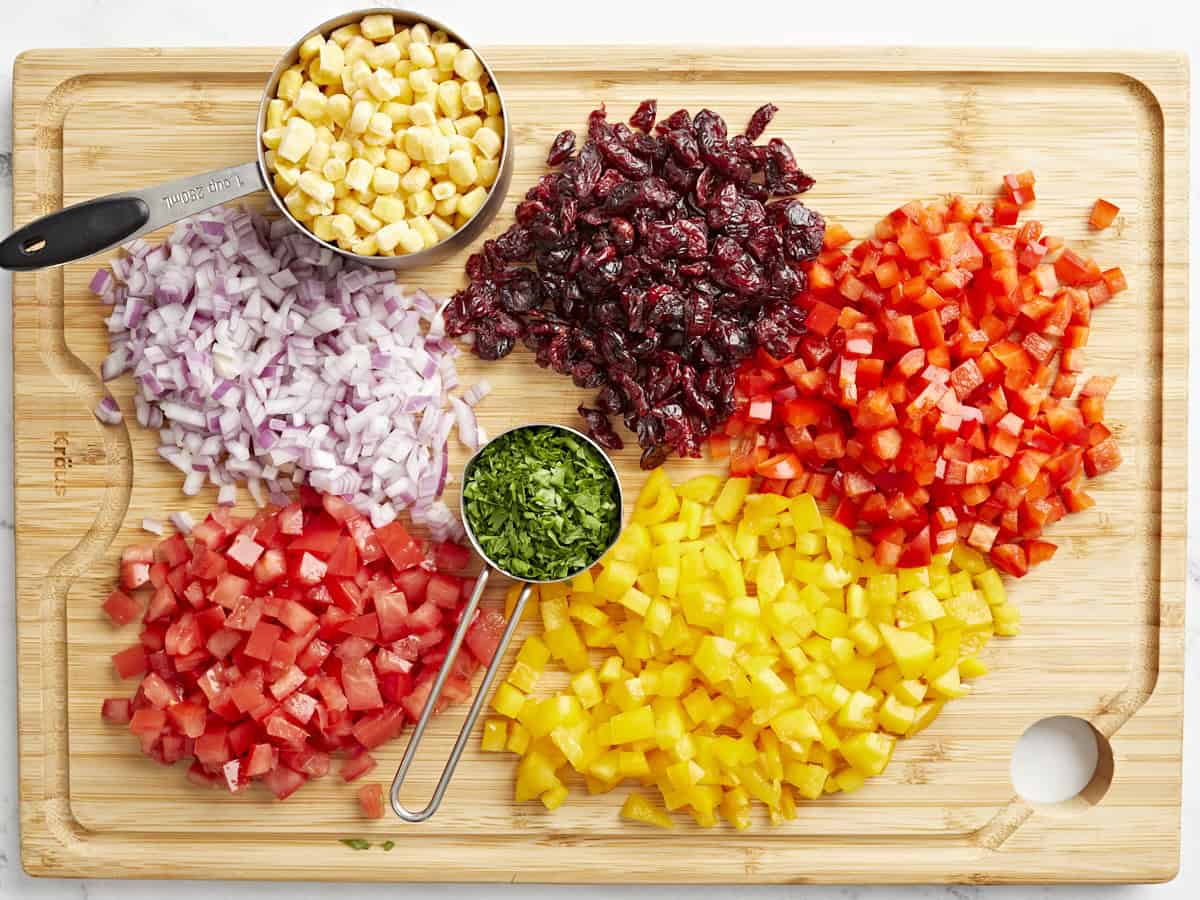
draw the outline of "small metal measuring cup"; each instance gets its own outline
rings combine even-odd
[[[456,232],[434,246],[414,253],[391,256],[362,256],[321,239],[295,219],[276,190],[266,164],[263,138],[268,104],[275,96],[280,78],[299,58],[299,47],[314,34],[328,35],[334,30],[373,14],[390,14],[401,27],[424,22],[432,31],[441,30],[460,46],[474,48],[458,32],[428,16],[402,9],[375,7],[349,12],[323,22],[298,39],[280,58],[267,81],[259,107],[256,130],[257,154],[256,161],[169,181],[151,187],[115,193],[75,204],[31,222],[0,241],[0,270],[27,271],[65,264],[107,251],[130,240],[216,206],[264,189],[280,212],[304,235],[331,251],[367,266],[396,270],[423,267],[463,249],[476,240],[502,206],[512,174],[511,128],[501,88],[485,58],[475,51],[493,88],[499,96],[504,129],[499,171],[480,210]]]
[[[469,542],[485,564],[479,576],[428,698],[413,731],[391,786],[390,801],[394,813],[405,822],[418,823],[431,818],[440,806],[479,715],[487,701],[492,684],[535,585],[557,583],[569,580],[599,561],[619,536],[623,505],[621,483],[614,465],[604,450],[589,437],[563,424],[535,424],[521,425],[498,435],[494,440],[516,431],[532,428],[549,428],[569,433],[592,447],[607,466],[615,487],[617,506],[617,527],[604,549],[579,570],[557,579],[526,580],[506,571],[487,555],[478,542],[463,503],[461,517]],[[456,659],[493,569],[525,583],[487,669],[429,803],[419,811],[411,811],[400,802],[399,794],[421,742],[437,701]],[[468,483],[472,466],[488,445],[484,445],[471,456],[463,470],[462,486]]]

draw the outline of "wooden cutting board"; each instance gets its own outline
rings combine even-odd
[[[140,518],[185,507],[202,514],[214,497],[184,501],[176,473],[155,457],[153,434],[99,425],[90,413],[102,391],[97,371],[107,348],[101,308],[85,289],[98,260],[16,278],[14,302],[17,556],[22,859],[34,875],[392,880],[761,882],[1165,880],[1178,869],[1183,697],[1187,259],[1187,72],[1184,58],[1159,54],[876,49],[504,47],[489,52],[510,100],[517,154],[514,199],[541,173],[548,141],[603,101],[621,119],[643,98],[656,96],[662,111],[709,106],[739,125],[765,100],[781,107],[770,133],[787,139],[818,184],[805,200],[857,234],[908,199],[955,191],[990,198],[1003,173],[1031,167],[1039,175],[1036,214],[1055,233],[1127,272],[1131,290],[1098,312],[1088,353],[1093,370],[1121,374],[1108,406],[1126,459],[1118,474],[1100,480],[1097,507],[1054,527],[1059,556],[1010,589],[1025,616],[1023,633],[988,648],[991,673],[921,736],[901,743],[890,768],[860,792],[805,804],[796,822],[742,834],[684,826],[669,834],[629,825],[616,817],[622,795],[574,796],[556,816],[511,800],[512,757],[469,751],[438,817],[421,827],[359,820],[353,791],[329,777],[280,805],[257,789],[237,798],[188,786],[182,767],[160,768],[140,756],[132,736],[99,720],[100,699],[130,692],[112,676],[108,655],[136,640],[134,629],[113,630],[97,607],[112,585],[120,547],[142,538]],[[173,50],[36,50],[17,59],[14,77],[16,224],[85,198],[252,159],[257,96],[276,55],[271,49]],[[1087,718],[1111,748],[1111,760],[1079,799],[1050,808],[1016,798],[1008,772],[1013,744],[1032,722],[1060,713]],[[541,369],[522,351],[497,364],[463,361],[464,383],[486,374],[498,388],[481,409],[489,433],[532,419],[571,422],[585,392]],[[451,714],[437,722],[408,797],[426,797],[459,723]],[[460,284],[461,257],[408,280],[442,294]],[[1100,235],[1087,231],[1087,213],[1098,194],[1122,207],[1116,226]],[[337,841],[347,836],[397,840],[395,851],[354,852]],[[643,483],[632,450],[618,455],[629,496]],[[130,419],[132,385],[124,378],[112,387]],[[384,779],[403,751],[398,744],[381,753]],[[704,465],[674,461],[671,473],[686,478]],[[494,226],[508,225],[511,202]]]

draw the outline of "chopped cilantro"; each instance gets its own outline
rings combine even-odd
[[[464,478],[465,515],[482,550],[506,572],[521,579],[548,580],[567,578],[597,562],[619,529],[618,488],[608,463],[594,447],[570,431],[551,427],[527,427],[508,432],[487,445],[478,455]]]
[[[370,842],[364,839],[358,838],[349,838],[345,839],[340,839],[340,842],[349,847],[355,850],[368,850],[371,846]]]

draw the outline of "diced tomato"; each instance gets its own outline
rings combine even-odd
[[[471,625],[465,637],[466,644],[471,653],[481,664],[486,665],[490,663],[495,653],[507,624],[505,619],[499,612],[487,610],[479,613]]]
[[[278,800],[285,800],[297,790],[308,780],[305,775],[283,766],[278,766],[266,773],[263,777],[264,782]]]
[[[383,793],[381,785],[377,783],[371,783],[361,787],[358,792],[358,798],[364,817],[370,819],[382,819],[384,814],[383,803]]]
[[[369,752],[363,751],[354,755],[348,756],[340,768],[340,775],[345,782],[351,782],[374,769],[377,763]]]
[[[113,655],[112,660],[117,676],[123,679],[138,676],[148,671],[148,661],[145,648],[139,643]]]
[[[396,570],[401,571],[420,564],[424,559],[424,554],[419,545],[403,527],[399,522],[394,521],[375,532],[375,536],[384,552]]]
[[[455,577],[438,573],[431,576],[427,584],[426,597],[428,602],[444,609],[456,609],[461,602],[462,586],[461,580]]]
[[[139,604],[122,591],[114,590],[105,601],[102,607],[114,624],[121,626],[126,625],[138,618],[141,608]]]

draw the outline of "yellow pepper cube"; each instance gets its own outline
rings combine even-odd
[[[715,686],[726,680],[733,674],[736,645],[731,641],[711,635],[705,635],[701,640],[692,662],[710,684]]]
[[[641,778],[652,774],[645,752],[633,750],[623,750],[618,752],[618,770],[621,777]]]
[[[651,602],[651,598],[641,591],[634,587],[630,587],[618,600],[620,604],[636,614],[640,616],[644,616],[649,608]]]
[[[537,750],[531,749],[522,759],[517,769],[516,799],[520,801],[532,799],[562,784],[555,774],[555,768],[549,758]]]
[[[604,564],[601,572],[595,583],[595,591],[602,599],[615,601],[624,595],[635,583],[639,573],[636,565],[617,559],[609,559]]]
[[[497,718],[490,718],[485,721],[481,739],[481,749],[488,752],[501,752],[505,750],[508,740],[508,721]]]
[[[526,693],[532,692],[537,683],[540,671],[519,660],[514,663],[513,667],[506,680],[515,687]]]
[[[648,705],[615,714],[610,721],[613,742],[617,744],[630,743],[638,741],[652,739],[655,733],[655,724],[653,710]]]
[[[934,659],[935,648],[932,642],[920,634],[913,631],[904,631],[884,623],[879,626],[884,645],[894,658],[904,678],[909,679],[919,678]]]
[[[547,810],[553,811],[560,807],[567,797],[569,792],[567,786],[560,784],[544,792],[539,798]]]
[[[543,641],[537,635],[530,635],[524,642],[517,655],[517,661],[524,663],[537,672],[541,672],[550,658],[550,652]]]
[[[850,736],[840,743],[839,751],[849,764],[864,775],[871,776],[879,775],[886,768],[895,746],[896,737],[879,732],[861,732]]]
[[[644,627],[652,634],[661,637],[665,634],[671,622],[672,612],[670,605],[665,600],[657,599],[651,602],[647,608],[644,618]]]
[[[495,710],[505,716],[515,719],[521,711],[526,699],[526,695],[515,687],[506,682],[501,684],[493,696],[492,705]]]
[[[600,682],[594,669],[590,667],[572,677],[570,683],[571,687],[584,709],[591,709],[602,701],[603,694]]]
[[[983,592],[974,590],[962,594],[958,594],[946,599],[943,604],[947,616],[959,623],[961,627],[971,631],[977,631],[993,626],[993,616],[992,609],[984,597]]]
[[[877,719],[880,726],[889,731],[899,735],[905,735],[912,726],[916,713],[916,707],[904,703],[893,694],[886,697],[879,709]]]
[[[704,504],[710,503],[722,487],[722,480],[720,476],[714,475],[703,475],[692,478],[678,486],[677,492],[680,496]]]
[[[567,668],[573,672],[583,671],[588,665],[587,649],[573,625],[569,622],[544,633],[544,639],[553,656],[562,661]]]
[[[921,587],[904,593],[897,604],[896,611],[896,624],[900,627],[904,628],[923,622],[933,622],[943,617],[946,613],[945,609],[934,593],[927,588]]]
[[[993,614],[996,634],[1003,636],[1013,636],[1019,633],[1020,612],[1015,607],[1007,603],[1003,603],[993,608]]]
[[[816,612],[816,632],[820,635],[829,639],[846,637],[849,630],[849,622],[846,614],[831,606],[822,606]]]
[[[794,708],[776,714],[770,721],[770,727],[780,739],[788,741],[815,741],[820,739],[821,733],[815,720],[807,710],[799,708]]]
[[[571,581],[571,589],[572,593],[592,593],[595,588],[595,583],[594,578],[590,569],[582,572]]]
[[[751,483],[751,478],[730,478],[725,482],[713,507],[714,516],[717,521],[732,522],[736,519],[746,497],[750,493]]]
[[[800,493],[791,499],[789,507],[792,520],[792,526],[797,533],[811,532],[819,530],[822,524],[821,514],[814,497],[807,493]]]
[[[994,568],[988,568],[975,574],[974,579],[975,586],[980,590],[989,606],[998,606],[1007,602],[1007,594],[999,574]]]
[[[845,729],[864,731],[873,731],[876,726],[876,719],[874,713],[876,702],[873,697],[862,691],[853,691],[839,710],[835,720],[838,727]]]
[[[515,721],[510,724],[506,746],[506,749],[518,755],[523,755],[528,749],[532,741],[532,737],[528,731],[520,722]]]
[[[611,656],[606,659],[598,673],[598,680],[602,683],[608,684],[613,683],[625,676],[622,658],[618,656]]]
[[[620,813],[621,818],[666,829],[672,829],[676,826],[669,814],[656,808],[642,795],[635,792],[629,795],[622,807]]]

